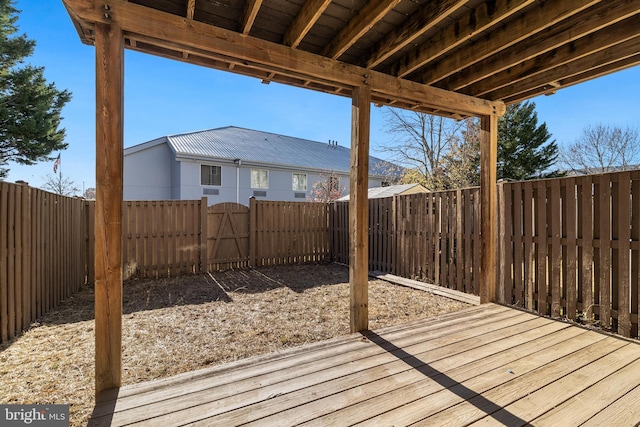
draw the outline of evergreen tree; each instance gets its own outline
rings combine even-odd
[[[551,136],[545,123],[538,125],[537,113],[535,111],[535,102],[526,102],[507,106],[506,112],[498,121],[498,150],[497,179],[504,179],[521,180],[561,176],[561,172],[549,170],[557,160],[559,153],[558,147],[555,140],[549,142]]]
[[[52,84],[48,83],[44,77],[44,68],[24,64],[24,59],[32,54],[36,43],[24,34],[16,35],[18,29],[16,25],[19,11],[13,7],[13,0],[0,0],[0,178],[6,177],[9,168],[5,168],[9,161],[29,165],[44,160],[49,160],[51,152],[65,149],[69,145],[64,142],[65,130],[60,128],[61,111],[72,95],[66,90],[60,91]]]

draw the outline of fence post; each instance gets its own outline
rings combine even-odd
[[[209,257],[208,250],[208,199],[206,196],[201,198],[200,211],[200,272],[208,271],[208,261]]]
[[[22,312],[23,316],[22,323],[23,328],[29,325],[32,319],[35,319],[35,314],[31,310],[31,301],[34,297],[31,291],[31,274],[32,254],[30,245],[31,239],[31,189],[27,183],[22,183],[22,219],[23,223],[22,228],[22,234],[20,238],[22,241],[21,245],[22,249],[22,264],[20,267],[22,271],[22,301],[23,307]]]
[[[455,198],[456,202],[456,243],[454,247],[456,252],[455,255],[455,270],[456,284],[455,289],[464,292],[463,275],[464,277],[464,257],[465,255],[463,249],[463,198],[461,189],[457,189]]]
[[[391,227],[392,243],[389,247],[392,252],[392,256],[391,261],[392,269],[391,274],[398,274],[399,268],[399,262],[400,262],[398,254],[398,237],[397,214],[397,196],[395,193],[392,197]]]
[[[257,254],[256,249],[257,241],[256,243],[257,237],[256,223],[257,221],[257,205],[255,197],[251,197],[249,201],[249,206],[250,210],[249,215],[249,266],[255,268],[257,265]]]
[[[87,244],[86,269],[87,283],[95,283],[95,258],[94,254],[95,244],[94,234],[95,232],[94,228],[95,224],[94,218],[95,212],[95,201],[86,201],[86,236]]]
[[[497,254],[498,267],[497,290],[497,300],[501,303],[505,303],[506,281],[506,267],[505,256],[506,244],[505,240],[506,236],[506,226],[505,221],[506,210],[504,190],[504,181],[502,180],[497,183],[498,218],[497,218],[499,230],[498,229]],[[506,303],[511,303],[511,300]]]
[[[333,201],[328,203],[328,208],[329,212],[328,218],[329,222],[328,226],[329,236],[329,253],[328,255],[330,263],[335,261],[334,253],[335,245],[335,238],[334,234],[335,230],[335,223],[334,225],[336,204],[337,202]]]

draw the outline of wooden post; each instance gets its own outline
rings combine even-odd
[[[481,117],[481,197],[481,272],[480,295],[481,303],[496,302],[496,294],[497,265],[496,258],[498,236],[497,231],[497,220],[498,216],[497,203],[497,133],[498,115],[490,115]]]
[[[250,197],[249,202],[249,266],[254,268],[257,267],[257,238],[258,240],[257,231],[257,205],[255,197]]]
[[[200,211],[200,219],[201,223],[200,232],[200,272],[204,272],[208,271],[208,262],[209,258],[208,251],[208,198],[205,196],[201,198]]]
[[[124,39],[120,27],[97,23],[95,27],[96,67],[96,194],[95,227],[95,373],[96,397],[104,390],[121,387],[121,358],[122,300],[122,210],[123,188],[123,117]]]
[[[370,115],[371,90],[367,87],[359,87],[354,89],[352,96],[351,168],[350,175],[349,226],[350,245],[349,262],[350,289],[350,325],[351,333],[368,330],[368,187]]]

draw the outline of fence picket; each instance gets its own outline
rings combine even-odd
[[[619,334],[626,337],[630,337],[631,330],[630,305],[631,301],[630,280],[630,231],[631,211],[630,213],[631,178],[629,172],[623,172],[618,175],[619,180],[618,185],[618,202],[613,206],[617,206],[617,258],[617,279],[615,282],[618,288],[617,292],[613,293],[613,299],[616,300],[617,310],[617,329]]]
[[[565,294],[566,306],[566,316],[572,320],[576,320],[578,296],[576,268],[576,255],[577,249],[576,230],[577,226],[576,207],[576,180],[573,178],[569,178],[564,186],[563,205],[563,234],[565,238],[562,257],[564,261],[563,266],[563,285]]]
[[[549,286],[551,293],[551,316],[555,318],[561,317],[562,309],[561,268],[562,257],[561,234],[561,207],[560,184],[559,180],[549,180],[548,200],[547,204],[550,209],[546,220],[551,223],[548,227],[550,234],[550,263]]]
[[[594,199],[594,187],[592,177],[587,177],[580,178],[581,184],[581,190],[580,194],[581,198],[580,204],[581,208],[579,218],[582,222],[580,232],[582,244],[580,247],[580,275],[578,279],[579,286],[581,286],[582,310],[583,314],[587,319],[591,319],[593,315],[594,295],[594,231],[593,226],[594,222],[593,211],[593,206],[597,206]]]
[[[523,276],[523,264],[525,260],[523,257],[523,240],[522,223],[523,219],[522,196],[522,187],[520,182],[515,182],[510,193],[512,193],[512,221],[513,255],[513,304],[524,307]]]
[[[544,315],[548,314],[547,299],[548,292],[547,289],[547,247],[548,243],[547,234],[547,208],[546,187],[545,182],[539,181],[536,186],[534,195],[535,199],[536,219],[535,230],[534,234],[536,242],[537,265],[536,278],[537,306],[537,311]]]
[[[611,280],[610,276],[611,268],[611,213],[610,209],[611,205],[611,176],[607,174],[599,176],[599,190],[600,198],[598,206],[602,208],[598,209],[599,215],[599,272],[598,276],[599,304],[600,323],[604,328],[609,328],[611,324]],[[607,209],[603,209],[604,205]]]
[[[634,337],[639,337],[639,321],[638,317],[640,301],[639,289],[640,277],[640,175],[634,172],[632,176],[631,191],[632,206],[631,209],[631,252],[630,256],[631,260],[631,268],[629,284],[630,284],[631,320],[631,328],[630,335]]]

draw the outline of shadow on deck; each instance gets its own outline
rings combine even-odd
[[[640,419],[640,344],[620,339],[505,307],[488,304],[445,315],[363,334],[355,334],[274,354],[254,358],[156,381],[129,386],[102,394],[89,426],[126,425],[175,425],[230,426],[248,423],[268,426],[299,425],[459,425],[480,424],[517,426],[522,425],[636,425]]]

